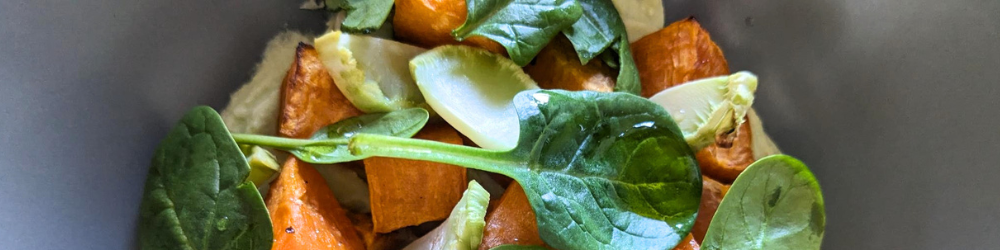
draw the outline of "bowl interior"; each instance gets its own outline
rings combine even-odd
[[[785,152],[801,159],[811,167],[824,189],[828,219],[826,249],[988,249],[999,245],[1000,200],[992,181],[1000,178],[998,143],[1000,76],[1000,2],[973,0],[895,0],[883,1],[839,0],[790,1],[772,0],[665,0],[668,22],[694,15],[724,49],[733,70],[750,70],[761,76],[757,107],[767,129]],[[186,110],[201,103],[221,109],[231,92],[247,79],[267,40],[283,28],[319,32],[324,22],[322,13],[299,10],[295,1],[144,1],[98,0],[82,2],[4,1],[0,5],[0,115],[0,237],[10,249],[134,249],[138,207],[149,160],[157,143]]]

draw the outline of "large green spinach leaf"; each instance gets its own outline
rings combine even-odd
[[[242,152],[231,137],[220,116],[209,107],[197,107],[186,114],[179,123],[161,143],[156,151],[146,181],[144,195],[140,209],[139,237],[141,249],[182,249],[187,250],[232,249],[269,250],[272,243],[272,228],[269,216],[261,196],[252,182],[246,180],[250,170]]]
[[[786,155],[775,155],[763,158],[752,164],[737,178],[720,204],[703,241],[702,249],[792,249],[797,250],[820,249],[825,227],[825,209],[820,187],[813,175],[801,161]]]
[[[701,188],[700,175],[691,151],[667,112],[657,105],[635,95],[621,93],[573,92],[553,90],[528,90],[517,95],[514,102],[520,119],[520,137],[518,145],[511,151],[495,151],[428,141],[364,134],[353,137],[350,142],[351,151],[358,155],[395,157],[442,162],[508,175],[521,183],[536,214],[540,234],[547,244],[558,249],[668,249],[674,247],[690,230],[699,204]]]
[[[545,45],[561,31],[579,19],[582,11],[580,5],[573,0],[467,0],[468,15],[465,22],[451,33],[460,41],[472,36],[478,35],[486,37],[499,43],[505,47],[511,59],[520,66],[524,66],[532,60]]]
[[[701,187],[700,173],[691,151],[669,114],[660,106],[644,98],[624,93],[574,92],[558,90],[528,90],[515,95],[514,103],[519,119],[520,130],[518,143],[514,149],[507,151],[490,150],[438,142],[364,133],[357,134],[349,139],[349,148],[356,157],[381,156],[440,162],[507,175],[521,183],[536,214],[540,235],[547,244],[558,249],[671,249],[690,231],[700,199]],[[320,141],[298,140],[301,148],[333,145],[344,141]]]
[[[263,145],[285,150],[291,153],[301,160],[311,163],[328,164],[360,160],[365,157],[352,155],[348,149],[347,144],[349,138],[360,133],[375,134],[398,137],[411,137],[420,131],[429,119],[429,113],[423,108],[410,108],[391,112],[367,114],[349,118],[324,127],[313,134],[309,140],[301,140],[257,135],[239,134],[233,134],[234,139],[244,144]]]

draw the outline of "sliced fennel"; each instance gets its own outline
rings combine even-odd
[[[449,217],[439,226],[432,231],[418,239],[403,249],[405,250],[469,250],[478,249],[479,245],[482,240],[485,224],[485,217],[490,195],[486,190],[475,181],[470,181],[468,189],[464,192],[463,196],[453,209]]]
[[[354,35],[333,31],[316,39],[315,43],[321,60],[330,73],[335,83],[348,99],[359,109],[367,113],[380,112],[387,112],[407,108],[424,106],[424,100],[409,73],[407,62],[414,57],[427,50],[417,47],[390,40],[360,35]]]
[[[633,42],[649,34],[657,31],[664,27],[664,23],[665,17],[662,0],[611,0],[621,17],[626,29],[626,32],[628,36],[629,42]]]
[[[675,86],[662,91],[652,96],[650,100],[662,106],[668,111],[683,133],[686,141],[693,150],[697,151],[715,142],[717,136],[725,136],[744,122],[744,118],[753,102],[757,84],[757,77],[751,73],[742,71],[731,75],[701,79]]]
[[[523,90],[538,89],[537,84],[510,59],[478,48],[456,45],[448,45],[435,48],[414,58],[410,63],[410,70],[427,104],[452,126],[482,148],[500,150],[514,149],[519,137],[519,121],[512,102],[515,95]]]

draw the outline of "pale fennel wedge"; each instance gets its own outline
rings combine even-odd
[[[483,236],[483,230],[486,224],[485,218],[491,194],[474,180],[469,182],[468,188],[463,194],[461,200],[456,204],[448,218],[439,226],[430,232],[408,245],[404,250],[473,250],[478,249]]]
[[[411,72],[424,98],[432,109],[452,126],[482,148],[500,150],[513,148],[517,144],[519,129],[518,118],[512,101],[515,95],[521,91],[538,88],[537,84],[512,61],[507,58],[482,49],[461,45],[438,47],[416,57],[410,63]]]
[[[408,108],[424,106],[424,100],[410,75],[407,62],[414,57],[427,50],[418,47],[390,40],[368,36],[347,34],[339,31],[332,31],[316,39],[315,44],[323,63],[330,73],[339,90],[359,109],[367,113],[380,112],[386,112]]]
[[[728,137],[733,130],[744,122],[744,118],[752,105],[757,85],[757,77],[751,73],[745,71],[741,71],[728,76],[721,76],[697,80],[666,89],[654,95],[649,99],[665,108],[671,115],[681,130],[685,139],[691,148],[696,151],[714,143],[718,137]]]
[[[613,5],[617,10],[625,26],[629,42],[633,42],[651,33],[658,31],[664,27],[664,23],[660,22],[652,22],[649,20],[665,20],[665,15],[662,0],[612,0]]]

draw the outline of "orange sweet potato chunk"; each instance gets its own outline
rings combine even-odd
[[[333,79],[319,59],[317,51],[311,45],[300,44],[296,50],[295,59],[282,84],[281,101],[281,110],[278,120],[278,134],[283,137],[298,138],[307,138],[320,128],[346,118],[362,114],[363,113],[352,105],[334,84]]]
[[[692,234],[688,234],[675,248],[672,249],[675,250],[700,250],[700,246],[699,242],[695,241],[695,239],[693,239]]]
[[[486,217],[486,224],[482,241],[478,250],[487,250],[498,246],[507,244],[528,245],[540,245],[549,248],[540,237],[537,225],[535,214],[521,186],[516,181],[509,186],[501,197],[496,207],[489,211]]]
[[[707,176],[703,176],[703,190],[697,218],[691,232],[694,238],[698,243],[702,242],[713,217],[722,199],[728,190],[729,186],[721,183]]]
[[[375,233],[386,233],[404,227],[417,225],[430,221],[442,220],[448,217],[452,209],[461,198],[468,182],[465,168],[441,163],[393,158],[374,157],[363,160],[369,184],[372,217]],[[454,129],[445,124],[430,124],[413,137],[420,139],[431,140],[455,144],[462,144],[462,139]]]
[[[642,86],[642,97],[649,97],[671,86],[698,79],[729,74],[728,64],[721,50],[710,38],[708,32],[701,28],[700,24],[691,17],[674,23],[662,29],[646,36],[634,42],[631,47]]]
[[[466,0],[395,0],[395,13],[393,17],[393,23],[394,35],[402,41],[426,48],[430,48],[442,45],[453,44],[463,44],[482,48],[495,53],[507,55],[504,47],[498,43],[484,37],[473,36],[460,43],[450,33],[465,22],[467,14]]]
[[[696,153],[695,155],[703,174],[711,177],[723,183],[731,183],[751,164],[755,161],[752,150],[752,137],[750,125],[750,121],[746,121],[738,128],[737,135],[730,146],[726,147],[716,144],[705,148]]]
[[[267,199],[266,204],[271,217],[274,230],[274,241],[273,250],[330,249],[360,250],[365,248],[354,227],[328,187],[326,181],[312,166],[291,156],[283,166],[279,176],[272,184]],[[281,113],[279,117],[279,136],[305,139],[320,128],[329,124],[361,113],[339,92],[325,68],[320,62],[314,47],[301,43],[296,51],[294,62],[282,83],[281,104]]]
[[[525,72],[529,74],[538,84],[542,89],[561,89],[574,91],[585,90],[604,92],[613,92],[617,72],[609,67],[600,59],[596,58],[583,65],[569,40],[564,35],[558,35],[538,53],[535,64],[525,67]]]
[[[328,187],[326,182],[312,166],[291,156],[284,165],[279,176],[271,186],[266,205],[272,219],[274,239],[272,250],[362,250],[365,246],[354,229],[352,224]]]
[[[632,44],[632,49],[642,85],[642,96],[649,97],[667,88],[690,81],[704,78],[729,74],[728,64],[721,50],[711,39],[708,33],[692,17],[674,23],[652,34],[646,36]],[[749,122],[745,122],[740,128],[732,145],[712,145],[698,152],[696,156],[703,173],[724,183],[731,183],[748,165],[754,161],[750,141]]]

